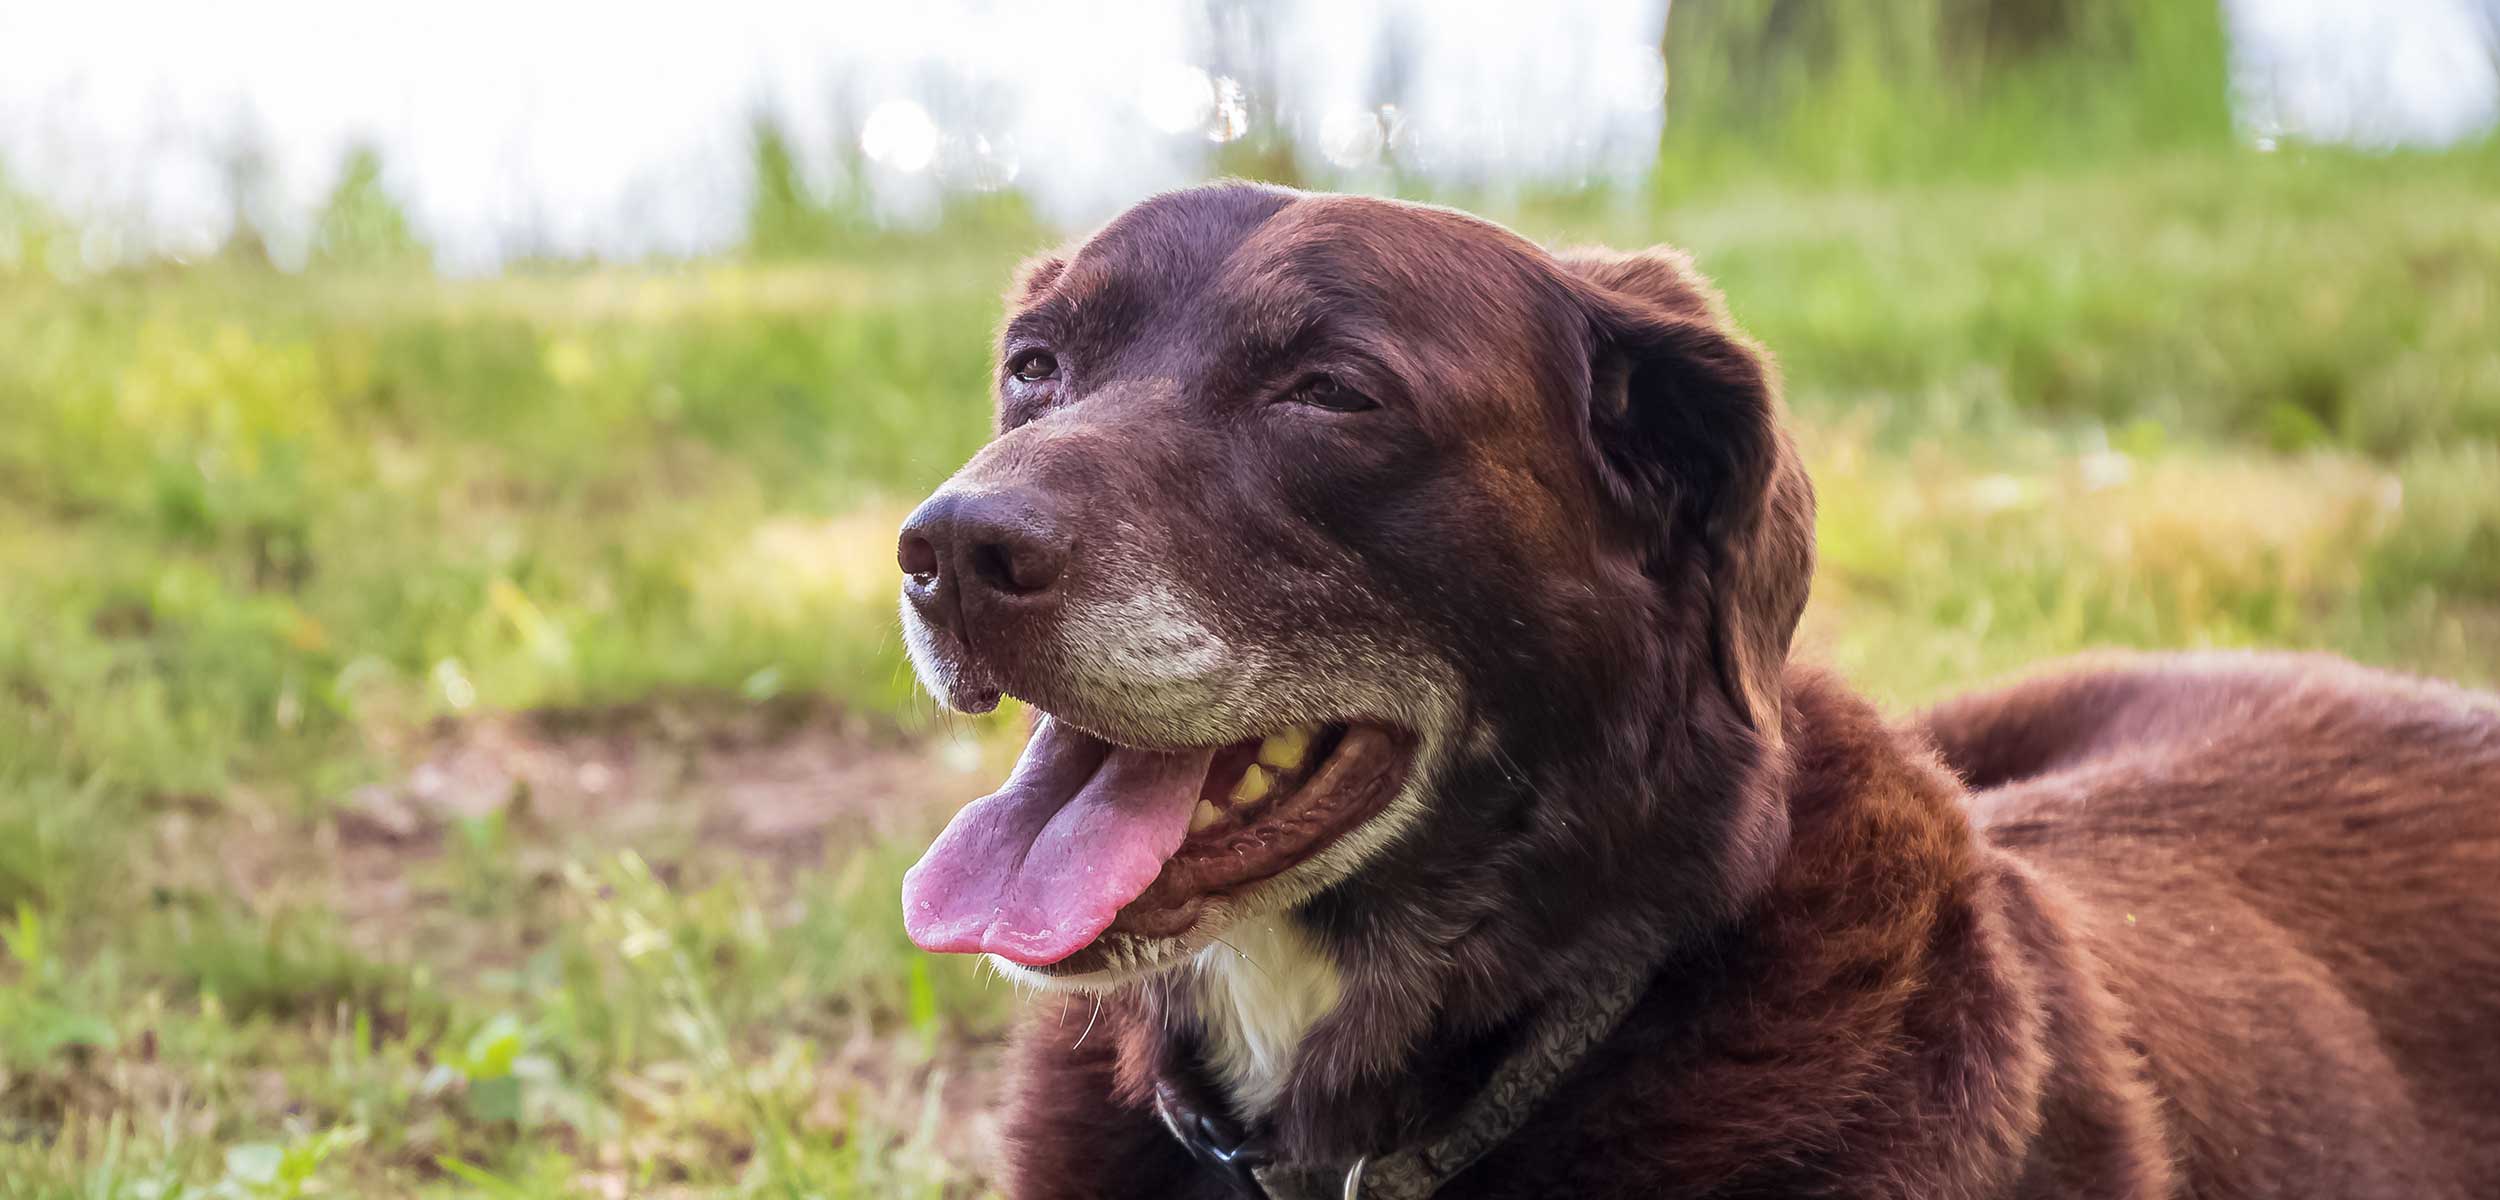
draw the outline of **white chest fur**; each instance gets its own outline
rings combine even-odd
[[[1335,966],[1311,940],[1285,916],[1258,918],[1227,932],[1223,942],[1206,947],[1194,959],[1200,1016],[1206,1031],[1207,1067],[1241,1113],[1252,1117],[1267,1112],[1276,1101],[1305,1034],[1338,1003],[1341,983]]]

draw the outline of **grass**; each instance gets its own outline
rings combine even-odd
[[[900,871],[944,811],[1004,768],[1006,727],[942,722],[911,694],[891,623],[891,531],[901,511],[984,437],[987,342],[1006,270],[1041,234],[986,226],[940,240],[860,244],[828,257],[443,281],[404,269],[287,277],[212,266],[75,280],[0,274],[0,1017],[0,1195],[15,1197],[958,1195],[978,1192],[979,1085],[1011,996],[963,965],[913,953],[891,911]],[[1541,238],[1688,244],[1782,363],[1821,493],[1823,563],[1803,648],[1900,706],[2086,646],[2302,645],[2485,683],[2500,670],[2500,198],[2487,152],[2438,157],[2166,153],[2083,171],[1788,187],[1742,181],[1664,205],[1543,202],[1510,214]]]

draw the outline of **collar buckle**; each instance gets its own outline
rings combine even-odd
[[[1167,1086],[1157,1086],[1155,1100],[1157,1114],[1193,1158],[1232,1185],[1236,1194],[1247,1200],[1273,1200],[1256,1173],[1272,1164],[1272,1158],[1265,1148],[1254,1144],[1245,1132],[1225,1118],[1204,1114],[1179,1101]]]
[[[1308,1172],[1295,1172],[1283,1185],[1285,1196],[1273,1191],[1261,1176],[1275,1166],[1273,1155],[1230,1120],[1202,1113],[1184,1102],[1165,1084],[1156,1088],[1155,1113],[1193,1159],[1230,1184],[1237,1195],[1246,1200],[1294,1200],[1303,1195],[1302,1185],[1325,1187],[1325,1176],[1313,1180]],[[1340,1200],[1361,1200],[1370,1156],[1358,1156],[1342,1177]],[[1320,1196],[1316,1190],[1306,1194]]]
[[[1369,1155],[1358,1156],[1344,1177],[1341,1200],[1361,1200],[1363,1179],[1369,1162]]]

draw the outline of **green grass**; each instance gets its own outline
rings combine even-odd
[[[727,262],[449,282],[402,270],[286,277],[215,267],[67,281],[0,273],[0,1039],[0,1196],[943,1196],[977,1191],[978,1085],[1012,996],[962,964],[913,953],[891,911],[900,871],[938,817],[1004,766],[1004,728],[941,723],[911,694],[892,626],[891,527],[986,434],[987,344],[1006,270],[1044,235],[1000,225],[767,266]],[[2486,151],[2431,157],[2161,153],[2083,171],[1791,187],[1739,180],[1669,205],[1544,202],[1510,215],[1540,238],[1688,244],[1783,365],[1821,493],[1823,564],[1802,650],[1905,706],[2065,651],[2096,646],[2303,645],[2485,683],[2500,677],[2500,196]],[[776,862],[737,806],[782,788],[823,843]]]

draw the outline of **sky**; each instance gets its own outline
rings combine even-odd
[[[12,182],[103,234],[89,254],[206,253],[227,231],[224,159],[238,143],[265,146],[273,192],[263,221],[280,261],[302,253],[305,221],[359,141],[381,149],[388,185],[450,270],[485,270],[515,252],[701,253],[737,238],[747,185],[746,117],[770,109],[804,149],[846,144],[857,127],[859,154],[809,153],[802,165],[822,184],[854,162],[891,219],[927,214],[939,185],[1016,185],[1058,220],[1078,224],[1197,174],[1210,143],[1240,132],[1238,94],[1200,62],[1202,5],[1148,0],[709,0],[700,6],[570,0],[435,0],[423,5],[255,0],[214,3],[0,0],[0,167]],[[1272,11],[1286,73],[1280,86],[1319,149],[1357,177],[1392,142],[1401,161],[1446,176],[1570,182],[1641,177],[1662,119],[1655,43],[1668,0],[1578,0],[1547,6],[1492,0],[1279,0]],[[2500,96],[2465,0],[2231,0],[2244,114],[2254,137],[2294,130],[2370,144],[2438,143],[2492,122]],[[1394,114],[1365,107],[1392,26],[1408,35],[1409,105]],[[991,134],[971,139],[947,131],[943,115],[980,111]]]

